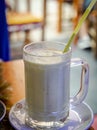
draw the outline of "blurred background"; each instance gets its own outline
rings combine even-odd
[[[71,34],[83,13],[91,0],[80,0],[82,1],[76,0],[13,0],[6,0],[6,10],[5,8],[7,27],[8,32],[9,48],[10,60],[22,59],[22,50],[24,45],[30,43],[30,42],[34,42],[42,40],[48,40],[57,41],[65,43],[67,42]],[[85,100],[91,107],[92,108],[94,113],[97,113],[97,99],[96,101],[97,95],[96,97],[97,89],[97,10],[95,5],[92,10],[86,21],[83,24],[79,32],[75,38],[72,44],[72,57],[78,57],[86,59],[86,60],[89,64],[90,68],[89,91],[87,96]],[[75,92],[79,85],[80,80],[80,76],[75,76],[79,74],[79,69],[77,70],[74,69],[71,75],[71,84],[72,88],[71,90],[71,94]]]
[[[87,7],[89,3],[92,0],[83,0],[79,2],[78,0],[32,0],[6,0],[6,12],[8,27],[10,45],[10,49],[11,59],[16,59],[20,57],[21,59],[21,55],[22,51],[19,52],[19,49],[22,49],[23,45],[24,45],[33,41],[46,40],[52,40],[63,41],[63,42],[67,41],[79,20],[81,16]],[[93,54],[96,59],[97,57],[97,43],[96,45],[97,38],[96,33],[97,29],[96,24],[97,19],[96,18],[96,9],[93,9],[91,13],[80,29],[79,33],[74,40],[73,46],[74,45],[79,48],[82,49],[92,49]],[[18,54],[16,50],[16,55],[15,52],[16,48],[18,48],[18,52]]]

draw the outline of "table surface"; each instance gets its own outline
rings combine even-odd
[[[9,102],[11,106],[17,102],[18,101],[24,98],[25,96],[25,91],[24,76],[24,67],[23,60],[13,60],[15,61],[5,62],[3,64],[3,75],[5,80],[9,83],[12,90],[12,92],[11,96],[8,101]],[[94,120],[94,121],[91,128],[88,130],[97,130],[97,115],[95,115]]]
[[[4,79],[6,79],[9,83],[12,89],[12,94],[10,98],[10,101],[9,101],[11,105],[12,105],[18,101],[24,98],[25,94],[24,96],[25,92],[23,91],[25,91],[24,87],[25,89],[24,82],[24,65],[22,60],[14,60],[16,61],[5,62],[3,65],[3,73]]]

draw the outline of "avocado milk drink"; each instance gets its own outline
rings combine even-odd
[[[43,43],[39,42],[41,43],[33,43],[25,46],[24,50],[24,54],[25,76],[25,103],[26,115],[25,119],[27,124],[32,127],[45,128],[57,127],[61,127],[64,125],[64,121],[65,121],[69,114],[70,98],[70,68],[71,50],[69,50],[64,56],[61,50],[63,49],[63,43],[62,45],[58,43],[56,45],[52,43],[51,45],[49,42]]]
[[[59,58],[54,61],[49,57],[47,60],[47,58],[40,60],[42,59],[34,59],[31,61],[25,61],[25,71],[26,91],[26,97],[27,105],[29,109],[28,114],[35,120],[44,121],[50,121],[62,119],[64,118],[64,114],[68,115],[68,111],[67,113],[66,112],[68,109],[69,95],[69,91],[66,91],[67,88],[63,87],[65,86],[69,87],[69,64],[69,59],[67,65],[65,62],[67,62],[68,61],[62,62],[62,58]],[[52,56],[56,54],[59,55],[59,54],[61,55],[59,51],[53,52],[55,51],[49,50],[48,52],[41,49],[42,50],[34,50],[36,51],[31,53],[33,54],[35,53],[38,55]],[[63,112],[65,111],[65,113]]]

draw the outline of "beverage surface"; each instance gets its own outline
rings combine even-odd
[[[31,51],[29,51],[29,55],[30,54],[38,56],[55,56],[62,55],[62,52],[57,50],[46,49],[40,48],[42,49],[35,49]]]
[[[68,60],[68,57],[67,59],[68,55],[64,60],[63,61],[64,56],[62,51],[47,49],[43,48],[39,49],[35,48],[37,49],[31,50],[32,49],[27,50],[27,53],[30,55],[25,58],[27,62],[28,61],[32,63],[45,64],[54,64],[62,62],[64,62],[65,59]]]

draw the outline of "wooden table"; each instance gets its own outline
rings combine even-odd
[[[22,60],[14,60],[16,61],[6,62],[3,64],[3,70],[4,68],[3,73],[4,78],[9,82],[7,83],[9,83],[12,90],[12,94],[9,101],[11,105],[12,105],[18,101],[24,98],[25,94],[24,90],[25,91],[24,87],[25,89],[24,82],[24,65]]]
[[[25,96],[25,92],[24,77],[24,67],[23,60],[14,60],[16,61],[12,61],[3,63],[3,70],[4,68],[3,73],[3,75],[6,81],[7,80],[10,84],[11,89],[12,87],[12,93],[11,97],[9,101],[11,105],[13,105],[18,101],[24,98]],[[94,121],[92,127],[88,130],[97,130],[97,115],[95,115]]]

